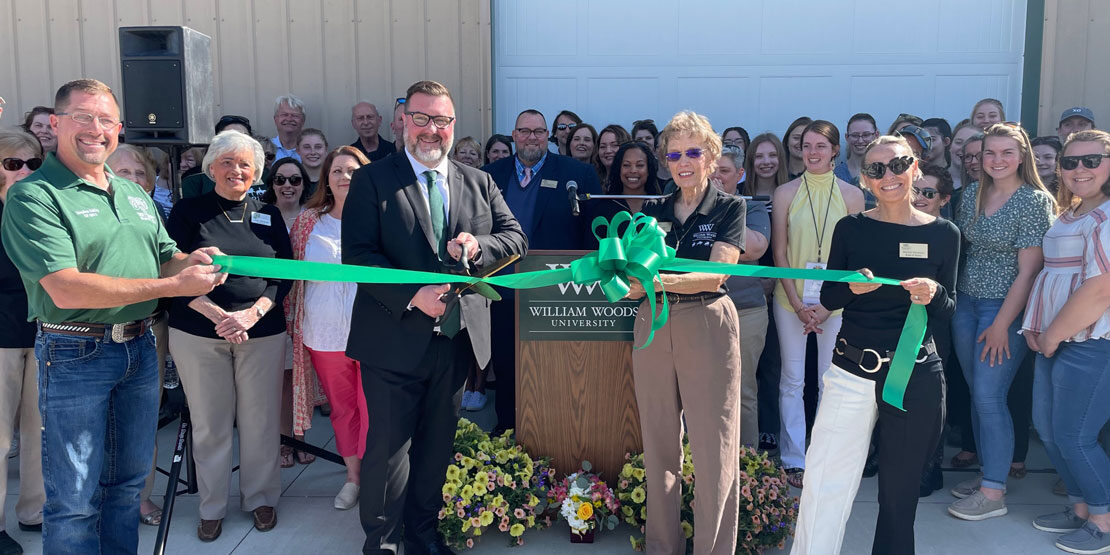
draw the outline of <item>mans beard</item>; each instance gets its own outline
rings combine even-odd
[[[533,164],[539,161],[547,151],[543,146],[532,146],[526,145],[520,147],[517,152],[518,158],[524,163],[529,164]]]
[[[405,144],[406,148],[411,155],[426,166],[431,167],[437,166],[446,158],[451,146],[449,141],[445,142],[441,138],[438,146],[431,146],[430,144],[421,142],[418,137],[405,137]]]

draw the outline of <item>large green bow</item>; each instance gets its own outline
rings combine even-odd
[[[597,282],[609,302],[617,302],[630,292],[628,277],[636,278],[644,288],[651,313],[651,329],[644,344],[634,348],[642,348],[651,343],[655,332],[666,324],[669,312],[666,296],[663,295],[661,310],[657,313],[655,289],[657,276],[662,266],[675,257],[675,250],[665,243],[666,234],[654,218],[640,214],[633,215],[623,210],[609,221],[600,216],[594,219],[591,225],[593,234],[600,241],[598,250],[570,263],[573,281],[578,284],[588,284]],[[660,293],[665,293],[661,281],[659,287]],[[605,229],[604,237],[599,231]]]

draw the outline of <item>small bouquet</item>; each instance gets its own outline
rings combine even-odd
[[[442,492],[445,505],[438,515],[439,522],[438,529],[449,546],[455,549],[470,549],[492,525],[500,532],[509,534],[509,546],[524,545],[523,533],[529,529],[541,529],[550,526],[552,520],[541,515],[548,507],[548,494],[555,472],[547,458],[534,459],[510,438],[511,432],[492,438],[473,423],[460,418],[455,437],[455,461],[448,467]]]
[[[616,515],[620,508],[620,502],[614,492],[595,474],[591,473],[592,465],[587,461],[583,461],[580,470],[566,477],[561,483],[554,486],[549,490],[549,504],[560,506],[559,513],[569,524],[572,534],[572,542],[592,542],[593,532],[601,522],[612,531],[620,521]]]

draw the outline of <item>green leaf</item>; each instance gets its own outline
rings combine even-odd
[[[592,471],[592,464],[587,460],[583,460],[582,463],[581,467],[584,471],[588,472]]]

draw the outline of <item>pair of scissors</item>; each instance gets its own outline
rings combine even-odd
[[[492,286],[480,280],[498,272],[516,262],[520,258],[520,254],[513,254],[497,261],[476,275],[472,274],[467,254],[464,248],[461,258],[456,265],[449,267],[448,273],[459,275],[471,276],[475,278],[464,285],[455,284],[450,291],[440,296],[440,300],[448,305],[444,313],[449,313],[453,304],[458,302],[459,298],[468,291],[472,290],[482,296],[497,302],[503,298]]]

